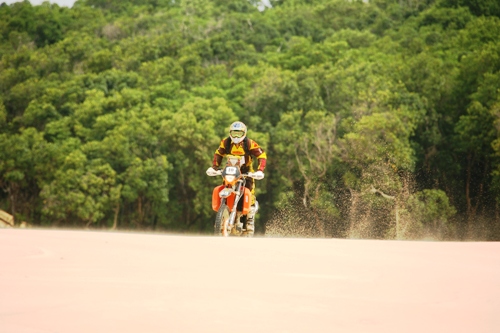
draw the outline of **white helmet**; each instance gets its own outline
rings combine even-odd
[[[229,134],[231,139],[233,143],[238,144],[243,141],[246,136],[247,132],[247,128],[245,124],[239,121],[237,121],[232,123],[229,129]]]

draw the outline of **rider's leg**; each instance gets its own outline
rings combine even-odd
[[[248,189],[250,189],[252,195],[250,211],[247,215],[246,222],[246,235],[248,236],[252,236],[254,235],[255,227],[255,215],[258,209],[258,203],[256,200],[255,195],[255,191],[254,180],[250,178],[247,178],[247,181],[245,185]]]

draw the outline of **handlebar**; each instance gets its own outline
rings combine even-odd
[[[257,172],[249,172],[245,174],[242,174],[243,176],[252,178],[258,180],[260,180],[264,178],[264,174],[263,173],[257,174]],[[206,172],[207,175],[212,177],[215,176],[221,176],[222,174],[222,170],[214,170],[213,168],[209,168]]]

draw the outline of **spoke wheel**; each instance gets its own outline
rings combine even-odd
[[[229,209],[226,204],[222,204],[219,209],[216,216],[214,227],[214,235],[223,236],[228,236],[227,225],[228,227],[229,218],[230,214]]]

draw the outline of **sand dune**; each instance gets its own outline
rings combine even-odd
[[[33,230],[0,229],[0,333],[24,333],[231,332],[418,332],[500,332],[500,243],[413,242],[329,239],[239,238],[192,237],[161,234],[55,230]]]

